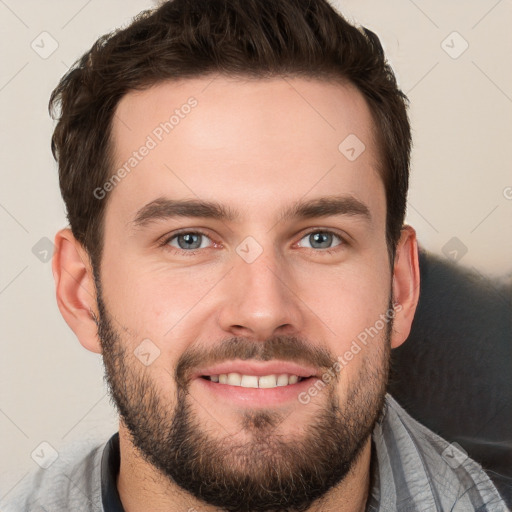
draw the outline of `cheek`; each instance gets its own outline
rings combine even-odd
[[[102,279],[103,289],[110,302],[109,304],[111,311],[115,312],[118,317],[122,318],[132,325],[139,319],[158,319],[166,308],[168,300],[176,296],[174,286],[170,287],[161,277],[160,273],[155,273],[153,269],[148,267],[147,262],[142,259],[132,255],[126,257],[122,256],[122,252],[111,250],[109,254],[116,254],[115,257],[105,254],[102,268],[109,269],[103,272]]]
[[[366,264],[362,262],[356,265],[341,266],[336,269],[319,267],[311,269],[296,280],[301,283],[299,295],[325,325],[326,331],[339,347],[339,351],[363,330],[375,324],[381,314],[387,311],[391,282],[388,268],[382,265]]]
[[[115,266],[109,261],[111,270],[103,279],[104,294],[108,301],[107,307],[121,324],[127,328],[133,343],[148,338],[156,344],[167,358],[173,358],[185,350],[190,341],[198,337],[203,324],[198,317],[203,310],[204,295],[216,282],[214,270],[204,267],[174,269],[165,264],[149,264],[145,261],[133,257],[116,260]]]
[[[308,304],[317,316],[315,320],[312,316],[313,329],[308,329],[312,343],[324,343],[339,362],[340,368],[331,370],[340,376],[338,391],[343,394],[365,375],[370,366],[380,367],[381,354],[389,321],[382,320],[388,311],[388,306],[391,282],[389,267],[383,264],[361,262],[356,265],[341,267],[335,271],[331,269],[317,270],[303,276],[302,281],[305,285],[302,289],[302,299]]]

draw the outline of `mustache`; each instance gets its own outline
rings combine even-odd
[[[297,336],[276,336],[264,341],[256,341],[250,338],[238,337],[230,338],[213,347],[198,346],[192,347],[184,352],[176,365],[174,378],[180,387],[186,387],[194,370],[200,367],[209,366],[229,360],[239,359],[244,360],[269,361],[274,359],[301,364],[313,365],[323,372],[332,367],[337,359],[330,351],[325,348],[313,345],[305,339]]]

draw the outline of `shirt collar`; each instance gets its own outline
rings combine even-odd
[[[101,463],[101,491],[103,508],[105,512],[125,512],[121,502],[117,487],[117,475],[119,474],[120,462],[119,433],[115,433],[106,444],[103,453]]]

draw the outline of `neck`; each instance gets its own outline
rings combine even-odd
[[[144,512],[148,510],[155,512],[167,512],[171,510],[183,510],[193,512],[223,512],[223,510],[200,501],[178,486],[142,457],[133,444],[126,428],[121,421],[119,431],[120,450],[121,458],[120,469],[117,479],[118,490],[125,512]],[[370,489],[371,438],[369,436],[364,447],[347,475],[339,484],[311,506],[307,512],[364,512]]]

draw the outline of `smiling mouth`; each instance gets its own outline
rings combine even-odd
[[[232,372],[232,373],[213,375],[204,375],[200,377],[214,383],[247,388],[254,388],[269,389],[293,385],[311,377],[303,377],[292,374],[288,374],[284,373],[280,374],[271,374],[262,376],[239,374],[241,373]]]

